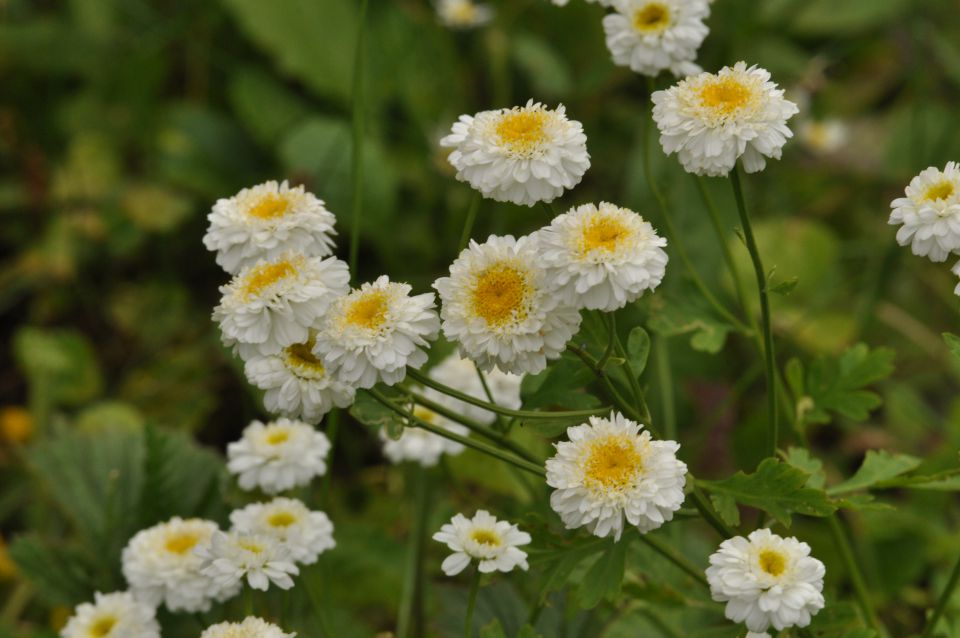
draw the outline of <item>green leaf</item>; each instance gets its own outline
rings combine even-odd
[[[720,516],[726,524],[732,527],[738,527],[741,521],[739,509],[736,501],[733,497],[723,494],[711,494],[710,499]]]
[[[790,294],[796,287],[799,281],[799,277],[793,277],[789,279],[770,286],[769,291],[773,293],[785,296]]]
[[[921,459],[906,454],[892,454],[883,450],[868,450],[862,464],[853,477],[842,483],[827,489],[828,494],[833,495],[843,494],[869,488],[881,482],[889,480],[916,469],[921,463]]]
[[[68,330],[47,330],[25,326],[14,335],[13,348],[18,364],[25,373],[34,389],[42,393],[55,404],[76,405],[81,404],[93,398],[101,391],[102,381],[100,370],[92,348],[84,336],[77,332]]]
[[[791,447],[787,450],[786,457],[786,462],[795,467],[808,474],[809,476],[806,486],[817,489],[822,489],[826,483],[826,476],[823,468],[823,464],[819,459],[813,458],[807,448]]]
[[[542,634],[536,631],[535,628],[530,625],[524,625],[517,634],[517,638],[543,638]]]
[[[960,337],[957,336],[951,333],[942,333],[942,336],[954,358],[960,361]]]
[[[486,625],[480,629],[479,634],[480,638],[505,638],[504,632],[499,620],[495,618]]]
[[[830,36],[851,35],[855,33],[885,26],[895,22],[899,14],[910,6],[909,0],[844,0],[840,2],[833,0],[810,0],[797,6],[798,10],[790,16],[789,28],[800,35]]]
[[[407,425],[407,420],[366,393],[358,393],[355,401],[349,410],[350,415],[358,421],[376,430],[383,429],[388,436],[396,440],[401,436],[403,430]],[[408,405],[408,401],[405,395],[395,389],[382,387],[381,392],[400,405]]]
[[[689,334],[691,347],[696,350],[714,354],[722,350],[727,335],[733,328],[728,324],[716,318],[707,311],[684,297],[663,302],[651,301],[652,311],[648,326],[654,332],[665,337]]]
[[[306,117],[310,112],[309,105],[270,74],[255,68],[243,68],[232,76],[228,88],[228,94],[235,111],[245,127],[260,143],[272,147],[276,140],[282,138],[291,127]]]
[[[536,558],[549,558],[549,566],[544,573],[544,580],[540,589],[539,604],[544,604],[549,593],[563,588],[574,571],[581,562],[596,553],[602,551],[607,547],[606,543],[600,543],[590,539],[577,545],[566,546],[558,551],[542,555]],[[535,557],[532,561],[536,564],[537,560]]]
[[[33,584],[35,590],[41,598],[50,604],[71,606],[87,600],[91,595],[96,583],[96,578],[92,575],[89,557],[77,547],[57,542],[48,541],[33,534],[17,536],[8,549],[11,558],[25,578]]]
[[[610,540],[603,554],[591,567],[586,573],[577,592],[577,598],[581,607],[588,609],[595,607],[603,598],[614,599],[620,594],[624,574],[626,551],[629,544],[629,536],[617,542]]]
[[[647,364],[651,346],[650,338],[647,332],[641,327],[637,326],[631,330],[628,336],[626,349],[631,367],[633,373],[639,378],[645,369]]]
[[[535,94],[548,97],[553,96],[563,96],[569,93],[573,87],[574,81],[564,57],[558,55],[550,43],[535,36],[524,34],[517,34],[510,43],[511,53],[516,64],[533,85]]]
[[[699,481],[701,485],[712,493],[730,498],[739,503],[763,510],[786,526],[791,524],[791,516],[795,513],[819,517],[828,516],[836,510],[836,505],[830,502],[824,490],[805,487],[810,477],[807,473],[793,466],[772,458],[764,460],[753,474],[738,473],[728,479],[719,481]]]

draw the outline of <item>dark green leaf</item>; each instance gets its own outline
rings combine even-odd
[[[641,327],[637,326],[630,331],[627,341],[627,352],[632,371],[639,379],[646,367],[650,351],[651,344],[649,334]]]
[[[604,598],[612,599],[619,595],[623,579],[625,564],[626,551],[629,544],[627,536],[618,542],[610,541],[607,545],[603,554],[591,567],[584,576],[576,595],[581,607],[589,609],[594,607]]]

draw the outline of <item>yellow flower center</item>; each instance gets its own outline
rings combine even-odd
[[[237,542],[239,547],[254,554],[259,554],[263,553],[265,549],[263,545],[254,541],[244,539]]]
[[[313,350],[315,343],[315,338],[312,334],[307,342],[288,346],[284,351],[284,357],[287,366],[295,371],[298,375],[303,376],[307,375],[313,378],[322,378],[325,374],[325,369],[321,361],[313,354]]]
[[[475,314],[484,319],[489,325],[501,326],[512,319],[521,320],[527,315],[524,306],[529,291],[529,287],[522,272],[517,268],[507,264],[500,264],[489,267],[478,276],[472,295],[472,307]]]
[[[247,274],[243,287],[243,292],[246,297],[252,297],[261,293],[267,288],[278,281],[296,274],[297,270],[294,264],[286,260],[273,263],[268,263],[257,266]]]
[[[99,618],[90,626],[89,635],[94,638],[103,638],[109,635],[114,627],[117,623],[116,617],[112,616],[105,616],[100,618]]]
[[[298,518],[289,512],[281,511],[280,512],[276,512],[269,516],[267,521],[270,526],[285,528],[297,522]]]
[[[786,559],[781,552],[767,549],[760,552],[758,560],[761,570],[773,576],[779,576],[785,571],[786,565]]]
[[[265,441],[270,445],[279,445],[288,441],[290,437],[290,433],[287,429],[281,428],[275,428],[267,434]]]
[[[274,219],[281,217],[287,213],[290,207],[290,201],[288,197],[282,194],[268,193],[260,198],[247,212],[250,216],[265,220]]]
[[[618,220],[609,216],[595,215],[584,225],[580,239],[580,253],[585,256],[596,250],[601,250],[607,252],[613,252],[628,235],[628,229]]]
[[[382,290],[374,290],[363,294],[349,304],[345,317],[348,324],[361,327],[368,330],[377,330],[381,328],[386,320],[389,307],[387,293]]]
[[[456,3],[450,8],[448,16],[451,21],[456,24],[462,24],[467,25],[471,24],[475,21],[477,12],[476,7],[470,0],[466,0]]]
[[[413,410],[413,416],[429,423],[434,423],[438,414],[429,409],[419,405],[416,405]]]
[[[194,548],[200,540],[199,535],[193,532],[187,531],[183,531],[174,533],[167,537],[165,544],[165,549],[173,554],[184,555]]]
[[[703,105],[723,114],[729,114],[745,106],[750,100],[752,96],[752,90],[734,78],[726,77],[711,81],[700,89],[700,98]]]
[[[625,437],[612,436],[598,440],[592,444],[585,466],[586,483],[598,485],[604,488],[617,490],[626,488],[633,483],[637,474],[642,468],[642,459],[633,442]]]
[[[477,543],[483,545],[494,547],[501,545],[501,540],[498,534],[491,530],[485,529],[476,529],[471,532],[471,539]]]
[[[541,109],[534,110],[512,110],[503,115],[496,127],[496,133],[501,143],[507,146],[513,153],[527,153],[535,149],[545,138],[545,126],[548,115]]]
[[[923,199],[927,201],[945,200],[954,194],[955,190],[954,183],[944,180],[929,187],[925,193]]]
[[[653,2],[648,4],[634,13],[633,20],[633,25],[636,30],[642,33],[657,33],[661,32],[669,26],[670,20],[670,10],[664,5],[657,2]]]

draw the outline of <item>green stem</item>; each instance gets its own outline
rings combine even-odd
[[[321,492],[320,496],[323,509],[329,511],[330,506],[334,451],[338,437],[340,421],[340,410],[335,408],[327,415],[327,423],[326,434],[330,444],[330,453],[328,457],[327,468],[321,486]]]
[[[497,403],[490,388],[485,374],[478,368],[474,366],[487,400],[491,403]],[[507,432],[509,428],[502,415],[496,413],[495,418],[497,429],[502,433]]]
[[[352,277],[357,278],[356,270],[358,262],[363,199],[363,148],[364,100],[363,81],[365,50],[365,28],[368,0],[360,0],[353,73],[352,98],[352,213],[349,255],[349,266]]]
[[[603,385],[616,408],[634,420],[639,422],[642,421],[642,416],[622,395],[613,384],[609,376],[602,370],[598,366],[598,362],[588,353],[579,347],[572,344],[568,344],[567,349],[579,357]],[[657,434],[651,426],[651,433]]]
[[[470,239],[482,197],[479,192],[474,192],[471,199],[467,212],[463,229],[461,235],[458,250],[458,254],[466,247]]]
[[[610,325],[613,335],[616,350],[619,356],[623,361],[624,371],[628,378],[628,382],[636,404],[638,413],[641,415],[641,422],[649,428],[651,421],[651,415],[637,377],[634,373],[625,349],[618,335],[614,315],[610,313]]]
[[[465,638],[472,638],[473,634],[473,617],[480,585],[481,575],[479,569],[475,569],[473,578],[469,595],[465,617],[464,634]]]
[[[321,582],[325,576],[322,564],[325,557],[321,556],[320,562],[312,566],[304,568],[304,572],[302,577],[307,593],[312,605],[315,617],[323,638],[333,638],[333,633],[330,626],[326,602],[327,598],[323,595]]]
[[[616,329],[612,314],[607,314],[601,313],[600,315],[608,332],[608,342],[605,350],[601,357],[596,364],[598,370],[603,371],[609,358],[611,355],[614,349]]]
[[[427,472],[423,466],[416,464],[410,470],[408,477],[412,476],[415,513],[409,539],[404,581],[397,623],[397,638],[409,638],[415,634],[415,628],[421,615],[419,607],[422,601],[420,587],[423,565],[422,557],[424,529],[426,528],[429,501],[427,497]]]
[[[450,431],[432,424],[415,416],[409,411],[398,405],[375,389],[364,390],[373,398],[399,415],[403,416],[411,425],[425,430],[511,464],[519,468],[542,477],[546,474],[542,466],[506,453],[497,448],[471,438],[462,436]]]
[[[690,576],[700,584],[709,589],[709,584],[704,574],[703,570],[696,566],[685,557],[677,552],[669,545],[660,539],[648,534],[640,534],[639,538],[643,542]]]
[[[952,571],[947,584],[938,601],[933,613],[929,619],[921,638],[931,638],[934,634],[935,628],[939,620],[944,613],[948,603],[960,579],[960,559],[958,559]]]
[[[693,486],[690,495],[693,499],[696,508],[707,523],[712,527],[724,538],[730,538],[736,535],[735,531],[726,524],[716,512],[711,504],[697,484],[695,476],[688,472],[687,479],[688,483]]]
[[[663,336],[657,335],[654,340],[654,344],[657,372],[659,382],[663,417],[663,427],[666,438],[672,440],[676,440],[677,431],[674,390],[671,369],[671,364],[669,355],[668,338]]]
[[[873,607],[865,581],[850,544],[841,526],[837,515],[833,514],[827,519],[832,537],[850,576],[858,603],[868,625],[879,634],[883,635]]]
[[[759,293],[764,344],[764,350],[768,399],[768,456],[775,456],[778,445],[779,427],[778,421],[779,415],[777,407],[777,384],[774,348],[766,275],[755,240],[743,196],[739,170],[736,165],[730,173],[730,177],[747,247],[754,268]]]
[[[254,616],[253,593],[253,588],[247,583],[243,583],[244,598],[244,612],[247,617]]]

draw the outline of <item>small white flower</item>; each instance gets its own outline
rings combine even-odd
[[[418,463],[425,467],[435,466],[442,454],[458,455],[466,448],[461,444],[413,425],[408,425],[403,431],[399,439],[393,439],[388,436],[384,428],[380,428],[379,435],[383,445],[383,453],[392,463],[397,464],[407,461]],[[413,416],[431,424],[445,429],[453,433],[465,436],[469,435],[469,430],[461,424],[446,418],[423,406],[417,405],[413,409]],[[448,396],[432,390],[416,388],[429,399],[453,409],[457,408]]]
[[[242,358],[248,358],[256,354],[275,354],[287,346],[305,342],[309,336],[309,329],[329,308],[336,298],[349,290],[349,274],[347,264],[334,258],[306,257],[297,253],[285,253],[272,260],[264,260],[242,271],[220,290],[222,296],[220,304],[214,309],[213,318],[219,323],[225,345],[235,347]]]
[[[543,266],[536,239],[529,236],[520,238],[491,236],[483,245],[472,241],[451,265],[450,276],[438,279],[434,284],[442,301],[441,315],[446,338],[458,343],[461,355],[471,358],[481,370],[487,371],[496,366],[503,372],[535,374],[545,369],[548,360],[559,358],[569,339],[579,330],[581,318],[576,309],[563,303],[561,298]]]
[[[441,568],[446,575],[453,576],[463,571],[472,560],[478,561],[478,570],[482,573],[499,572],[508,572],[519,566],[523,570],[528,570],[527,554],[517,547],[531,543],[530,535],[507,521],[499,521],[485,510],[479,510],[471,520],[460,514],[456,514],[448,524],[443,525],[439,531],[433,535],[433,540],[444,543],[454,552],[443,561]]]
[[[210,224],[203,241],[208,250],[217,252],[216,262],[231,275],[263,259],[271,260],[288,251],[298,252],[307,257],[325,257],[333,252],[336,217],[325,208],[324,202],[300,186],[291,188],[286,182],[270,181],[241,191],[229,199],[219,199],[208,217]]]
[[[482,384],[475,362],[453,353],[428,371],[429,377],[463,393],[484,401],[491,400]],[[517,410],[521,407],[520,389],[523,375],[502,372],[496,367],[484,373],[486,383],[492,397],[492,402],[501,407]],[[450,406],[469,418],[484,424],[493,423],[496,419],[496,414],[483,408],[443,395],[445,404]]]
[[[255,503],[234,511],[230,515],[232,530],[241,534],[250,534],[270,537],[287,546],[290,552],[292,560],[302,564],[314,564],[320,554],[336,545],[333,536],[334,527],[328,516],[323,511],[310,511],[303,502],[296,499],[284,498],[277,498],[267,503]]]
[[[671,88],[653,93],[653,117],[661,133],[660,142],[666,154],[676,153],[683,167],[689,172],[700,175],[721,176],[730,172],[740,158],[747,173],[758,172],[766,166],[766,158],[780,159],[782,147],[793,134],[785,122],[798,112],[797,106],[784,98],[784,91],[771,81],[769,72],[756,66],[748,68],[744,62],[739,62],[733,67],[725,67],[716,74],[704,73],[684,79]]]
[[[615,0],[585,0],[589,3],[593,3],[598,4],[604,6],[612,6]],[[566,6],[569,2],[569,0],[551,0],[552,4],[559,6]]]
[[[366,283],[336,301],[324,318],[316,337],[314,353],[340,381],[358,388],[370,388],[379,381],[392,386],[405,378],[407,365],[418,369],[428,360],[424,348],[438,335],[439,319],[434,309],[434,293],[411,296],[411,285],[391,282],[387,276],[382,276],[372,283]]]
[[[936,262],[945,261],[950,253],[960,251],[960,163],[948,162],[942,171],[934,167],[929,167],[912,179],[905,192],[905,197],[896,199],[891,203],[892,211],[889,220],[890,225],[900,225],[896,237],[901,246],[910,245],[914,254],[927,257]]]
[[[836,152],[848,143],[849,129],[845,121],[834,119],[817,120],[807,119],[802,121],[798,129],[798,138],[804,146],[813,152],[819,154],[828,155]]]
[[[247,617],[240,623],[224,622],[209,627],[201,634],[199,638],[295,638],[297,633],[286,633],[277,626],[255,617]]]
[[[495,200],[530,206],[540,202],[550,202],[579,183],[590,164],[583,127],[579,122],[567,119],[563,105],[553,111],[530,99],[526,106],[480,112],[473,116],[463,114],[453,126],[450,134],[441,140],[441,146],[453,148],[447,160],[457,169],[457,179],[467,182],[486,197]]]
[[[200,572],[201,560],[194,552],[196,548],[206,545],[218,528],[215,522],[198,519],[183,519],[176,517],[169,521],[138,532],[128,543],[122,554],[122,569],[131,591],[138,599],[154,606],[164,603],[170,611],[196,612],[209,610],[213,600],[223,601],[239,592],[236,588],[220,588],[207,576]]]
[[[664,70],[668,70],[676,76],[685,76],[701,72],[701,68],[694,62],[699,48],[709,31],[704,22],[711,12],[707,0],[616,0],[612,5],[616,12],[604,17],[603,24],[606,35],[606,42],[616,64],[629,67],[635,72],[654,77]]]
[[[436,10],[441,23],[451,28],[458,29],[468,29],[482,26],[490,22],[493,17],[493,11],[491,7],[485,4],[476,3],[471,0],[436,0]]]
[[[578,308],[597,309],[608,312],[614,311],[637,299],[646,291],[655,289],[663,278],[668,258],[663,248],[667,242],[656,234],[652,226],[637,213],[602,201],[598,207],[592,204],[582,205],[556,217],[549,226],[538,232],[539,252],[542,262],[560,289],[566,303]]]
[[[316,423],[335,406],[343,408],[352,404],[355,398],[355,388],[343,383],[326,371],[321,360],[314,355],[315,331],[311,331],[306,341],[288,346],[277,354],[267,355],[254,354],[245,363],[245,373],[249,382],[264,391],[264,407],[272,413]]]
[[[196,553],[204,561],[200,570],[222,588],[235,587],[245,579],[251,588],[266,591],[271,583],[284,590],[292,588],[294,584],[291,576],[299,574],[299,570],[293,561],[290,550],[286,545],[269,536],[216,531],[208,545],[197,548]]]
[[[822,562],[810,556],[810,546],[793,538],[783,538],[765,529],[754,530],[747,538],[740,536],[725,540],[710,558],[706,574],[714,601],[727,603],[725,612],[727,619],[744,623],[751,632],[761,633],[772,627],[778,631],[795,626],[804,628],[825,604],[822,592],[825,568]]]
[[[557,454],[546,461],[547,483],[556,490],[551,495],[551,506],[560,516],[568,529],[584,526],[592,533],[601,538],[612,534],[618,541],[624,529],[624,521],[644,533],[658,528],[671,519],[683,502],[687,466],[675,457],[680,445],[673,441],[654,441],[648,431],[639,432],[643,426],[614,412],[609,419],[590,417],[589,423],[570,427],[567,431],[568,440],[555,444]]]
[[[332,446],[324,433],[305,423],[283,418],[265,424],[256,420],[244,429],[241,440],[230,443],[227,448],[228,471],[239,476],[238,481],[241,488],[247,490],[258,488],[269,494],[274,494],[290,489],[307,485],[314,477],[323,475],[326,471],[326,457]]]
[[[103,594],[96,592],[94,603],[84,603],[78,606],[61,631],[62,638],[160,638],[160,627],[155,616],[155,608],[147,603],[139,601],[130,592],[122,592]]]

